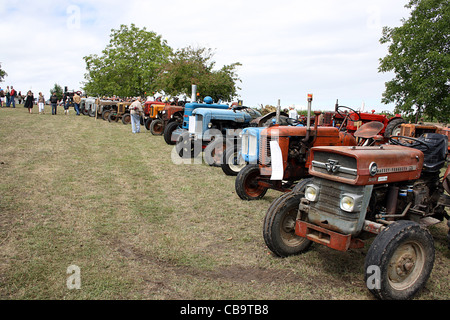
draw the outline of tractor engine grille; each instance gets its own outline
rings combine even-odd
[[[320,173],[332,175],[347,179],[354,179],[357,174],[357,162],[355,158],[333,153],[323,152],[314,152],[314,159],[312,162],[313,170]]]
[[[260,146],[259,150],[260,154],[259,155],[260,163],[263,165],[269,166],[271,163],[271,159],[270,142],[274,139],[270,136],[268,136],[262,135],[260,139]]]

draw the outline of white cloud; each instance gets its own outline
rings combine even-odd
[[[101,52],[108,43],[111,29],[118,29],[121,24],[134,24],[160,34],[174,49],[189,46],[201,46],[215,49],[216,66],[240,62],[244,64],[237,71],[243,81],[240,94],[245,104],[252,106],[260,104],[276,104],[280,98],[283,105],[305,104],[307,93],[312,92],[315,96],[314,105],[322,108],[333,107],[336,99],[359,108],[364,101],[379,111],[387,109],[380,101],[385,82],[393,76],[378,73],[378,60],[388,52],[379,42],[382,25],[396,26],[409,14],[403,3],[384,0],[373,1],[363,0],[319,0],[315,1],[297,0],[280,0],[276,2],[267,0],[190,0],[143,1],[69,0],[20,1],[14,0],[0,6],[2,38],[0,49],[0,62],[9,75],[1,86],[12,85],[25,91],[31,87],[48,95],[49,89],[56,83],[77,90],[84,79],[85,67],[83,56]]]

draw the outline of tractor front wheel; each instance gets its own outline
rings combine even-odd
[[[303,196],[306,184],[311,180],[307,179],[299,182],[299,192],[292,191],[284,194],[274,201],[269,208],[264,219],[263,235],[266,244],[271,251],[278,256],[285,257],[303,253],[311,246],[312,241],[296,235],[295,230],[296,221],[298,213],[300,201]]]
[[[124,114],[122,117],[122,123],[125,125],[127,125],[131,123],[131,115],[129,114]]]
[[[370,292],[376,297],[380,299],[393,300],[404,300],[411,299],[426,283],[429,277],[433,267],[435,255],[434,241],[429,231],[413,221],[401,220],[391,224],[376,237],[370,247],[367,254],[365,264],[366,275],[365,276],[367,286]]]
[[[246,162],[245,161],[242,157],[239,151],[239,147],[234,147],[229,150],[225,150],[221,166],[222,170],[226,175],[231,176],[237,176],[242,169],[246,166]]]
[[[158,119],[154,119],[156,120],[153,120],[150,126],[150,130],[153,135],[162,135],[164,129],[162,120]]]
[[[258,181],[261,176],[260,173],[259,165],[255,164],[248,164],[239,172],[236,178],[235,183],[235,189],[237,194],[241,199],[246,200],[258,200],[264,197],[268,189],[269,188],[259,185]]]

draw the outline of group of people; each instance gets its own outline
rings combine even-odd
[[[22,98],[21,92],[17,92],[14,88],[13,86],[7,86],[7,87],[4,91],[0,86],[0,106],[4,108],[4,102],[6,107],[10,107],[11,105],[14,109],[15,107],[15,102],[16,96],[20,101]]]

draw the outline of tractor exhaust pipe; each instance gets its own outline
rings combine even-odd
[[[310,138],[311,124],[310,117],[311,119],[311,108],[313,97],[313,95],[312,94],[308,94],[308,100],[307,98],[308,103],[307,118],[306,136],[305,137],[302,141],[307,142],[309,139]]]
[[[281,108],[280,99],[278,99],[278,103],[276,111],[276,124],[279,125],[280,123],[280,118]]]
[[[192,93],[191,100],[192,102],[196,102],[197,86],[198,85],[192,85]]]

